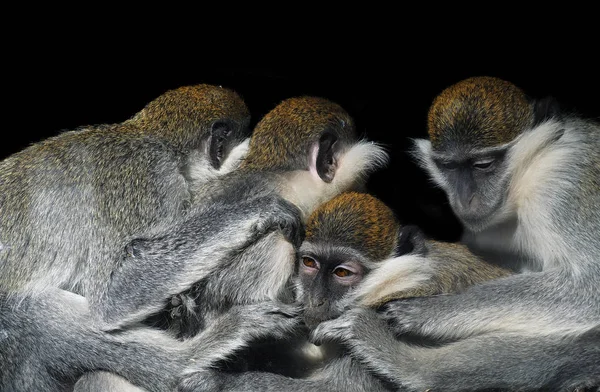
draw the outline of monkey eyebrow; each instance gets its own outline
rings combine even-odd
[[[304,241],[299,250],[299,254],[306,255],[312,257],[323,257],[325,254],[325,257],[332,252],[334,252],[339,255],[344,255],[342,256],[348,259],[356,259],[360,260],[366,257],[361,253],[355,249],[350,247],[337,244],[333,246],[325,242],[320,241],[316,243],[312,243],[308,241]]]
[[[431,154],[432,159],[436,162],[448,163],[451,162],[465,162],[469,160],[479,159],[496,158],[506,153],[510,147],[514,145],[516,141],[511,141],[511,142],[497,146],[488,147],[459,152],[458,151],[446,152],[432,151]],[[460,159],[455,158],[460,155]]]

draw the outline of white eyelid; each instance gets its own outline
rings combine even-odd
[[[496,159],[492,158],[487,158],[483,159],[477,160],[473,162],[473,165],[485,165],[494,163]]]
[[[353,273],[354,274],[359,274],[361,271],[358,269],[354,267],[346,265],[347,264],[339,264],[341,265],[337,265],[333,270],[334,271],[338,269],[339,268],[347,270]]]

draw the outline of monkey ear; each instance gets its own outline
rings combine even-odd
[[[396,257],[411,253],[414,253],[423,255],[426,253],[425,240],[425,235],[419,227],[415,225],[405,225],[400,228],[397,239]]]
[[[226,121],[216,121],[211,128],[211,133],[209,149],[209,157],[211,165],[216,169],[219,169],[227,152],[226,150],[228,139],[232,131],[232,127]]]
[[[337,162],[335,154],[336,145],[338,138],[332,131],[325,131],[321,136],[318,147],[318,151],[316,159],[316,171],[319,176],[324,182],[329,183],[332,181],[335,175],[337,167]]]
[[[549,96],[544,98],[535,100],[533,105],[534,115],[534,125],[537,125],[554,117],[559,117],[561,112],[560,106],[557,100],[553,97]]]

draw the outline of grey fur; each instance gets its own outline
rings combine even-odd
[[[109,283],[125,246],[132,236],[167,227],[186,214],[194,200],[191,190],[192,185],[207,181],[211,176],[198,176],[197,166],[212,168],[214,177],[219,174],[209,156],[217,137],[212,131],[221,124],[229,124],[230,134],[222,135],[222,160],[226,158],[233,147],[241,143],[248,131],[249,114],[242,100],[233,91],[215,86],[199,85],[169,91],[150,103],[132,118],[120,124],[92,126],[63,133],[33,145],[0,162],[0,241],[5,245],[0,252],[0,291],[17,296],[35,295],[51,288],[61,288],[84,296],[90,302],[90,310],[101,322],[104,311],[110,306]],[[123,299],[134,293],[119,292]]]
[[[297,249],[303,237],[301,218],[312,210],[321,199],[331,197],[355,184],[363,184],[366,174],[379,165],[385,154],[378,146],[364,143],[354,150],[356,140],[340,137],[334,157],[342,162],[347,152],[355,155],[337,172],[342,174],[342,183],[326,184],[309,170],[312,155],[321,138],[319,125],[311,133],[305,151],[299,151],[303,158],[291,157],[303,166],[288,165],[261,170],[256,168],[238,170],[195,189],[195,196],[199,201],[185,217],[164,230],[155,230],[130,242],[126,247],[122,265],[115,271],[107,291],[117,293],[137,287],[132,297],[109,296],[111,301],[103,316],[112,327],[131,325],[160,310],[169,302],[177,306],[192,302],[194,306],[182,312],[187,318],[169,330],[193,341],[208,330],[244,330],[248,336],[261,336],[253,332],[256,325],[270,321],[252,318],[254,306],[275,306],[274,312],[281,313],[275,303],[292,301],[291,278]],[[220,368],[222,363],[245,355],[240,350],[246,346],[246,340],[232,339],[227,344],[216,344],[210,351],[210,360],[198,361],[184,372],[187,378],[203,383],[207,369]],[[218,321],[239,307],[248,307],[248,322],[241,326]],[[269,337],[287,342],[296,332],[272,322],[273,334]],[[286,140],[282,129],[271,135],[274,143],[284,143],[296,150],[295,140]],[[297,177],[316,185],[316,188],[294,187]],[[142,276],[137,273],[138,265],[143,265],[150,271]],[[302,211],[280,196],[288,197],[302,206]],[[290,318],[288,326],[297,325],[298,319]],[[80,386],[92,385],[87,376]],[[95,384],[96,389],[109,387],[101,382]],[[186,291],[193,285],[192,292]]]
[[[465,242],[477,253],[485,254],[512,265],[522,273],[473,287],[465,292],[454,296],[439,296],[389,303],[384,314],[397,335],[408,333],[441,340],[461,340],[444,348],[452,359],[417,373],[418,364],[425,366],[436,351],[423,349],[412,361],[401,360],[409,356],[408,352],[396,357],[393,369],[401,385],[410,386],[413,373],[425,380],[428,388],[450,390],[450,384],[457,390],[479,385],[503,385],[514,390],[533,388],[553,380],[547,387],[576,384],[587,385],[586,371],[593,385],[598,382],[597,368],[589,366],[589,359],[598,359],[597,327],[600,323],[600,301],[598,295],[600,284],[600,161],[600,127],[596,123],[566,116],[561,118],[552,118],[524,132],[507,147],[507,162],[493,171],[489,180],[477,182],[476,194],[480,201],[500,197],[503,201],[499,206],[480,217],[480,222],[465,220],[466,231]],[[445,172],[431,163],[427,142],[419,142],[421,161],[439,186],[445,190],[458,217],[462,218],[463,211],[455,202],[454,183],[448,181]],[[512,366],[498,367],[497,363],[518,363],[524,357],[536,359],[527,364],[526,374],[516,372]],[[455,370],[463,374],[480,374],[474,379],[465,377],[452,384],[448,375]],[[492,356],[476,353],[476,348],[491,344],[495,350]],[[503,184],[501,194],[495,195],[494,182]],[[402,352],[404,344],[398,343],[389,349]],[[370,344],[381,346],[384,342],[371,339]]]
[[[9,311],[10,317],[3,317],[0,321],[2,340],[0,347],[0,358],[3,364],[0,373],[0,390],[21,392],[71,390],[78,377],[86,371],[102,369],[116,373],[147,390],[160,392],[174,389],[179,379],[186,369],[211,368],[220,359],[219,352],[224,346],[233,351],[240,349],[255,339],[266,336],[286,337],[297,323],[293,317],[296,311],[294,307],[269,303],[231,308],[226,314],[215,319],[211,326],[193,339],[183,342],[174,339],[163,332],[143,327],[112,334],[97,329],[94,324],[85,298],[60,290],[49,290],[43,298],[26,298],[17,304],[9,297],[3,297],[0,302],[3,312]]]
[[[366,228],[356,227],[363,220],[349,221],[346,214],[348,205],[359,205],[350,203],[339,205],[332,201],[336,208],[326,204],[320,213],[321,220],[310,219],[314,226],[308,228],[312,234],[300,247],[299,255],[319,263],[319,272],[302,272],[302,263],[298,267],[300,272],[296,278],[296,297],[302,306],[305,324],[310,327],[316,324],[337,326],[346,319],[336,317],[365,302],[375,307],[391,297],[402,298],[464,291],[468,287],[481,282],[509,275],[508,271],[486,263],[475,256],[464,246],[428,240],[416,227],[400,227],[390,245],[384,242],[370,242],[371,246],[390,248],[396,257],[382,261],[365,255],[374,253],[363,245],[350,247],[347,232],[367,234]],[[180,390],[259,391],[291,390],[296,391],[386,391],[395,389],[388,376],[381,372],[372,372],[369,364],[359,362],[354,355],[349,356],[348,351],[333,338],[321,345],[320,361],[306,374],[292,377],[264,372],[227,373],[215,372],[202,373],[198,378],[185,380]],[[351,286],[332,283],[326,276],[341,265],[351,266],[362,279]],[[352,214],[362,214],[371,219],[380,217],[371,211],[353,207]],[[307,362],[314,361],[314,357],[306,356],[297,359],[293,366],[302,367]],[[380,224],[390,224],[396,230],[395,222],[390,220]],[[308,345],[305,335],[298,344]]]
[[[350,392],[381,391],[388,391],[385,384],[367,372],[363,366],[348,356],[340,356],[329,361],[323,368],[319,370],[318,374],[306,379],[292,378],[273,373],[261,372],[227,373],[214,370],[208,370],[183,380],[177,390],[181,392],[198,391],[220,391],[243,392],[259,391],[270,392],[290,391],[309,392],[313,391],[318,392],[346,391]]]
[[[498,332],[483,334],[436,347],[426,347],[399,340],[382,317],[371,309],[357,308],[345,313],[340,319],[323,323],[314,331],[312,339],[316,341],[339,341],[349,348],[353,357],[361,361],[367,369],[394,383],[402,391],[522,391],[573,391],[600,386],[600,325],[585,332],[573,334],[552,334],[542,335],[532,331],[528,334],[509,332]]]

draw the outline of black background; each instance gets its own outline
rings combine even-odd
[[[92,58],[64,59],[50,61],[41,59],[41,64],[27,64],[6,74],[4,95],[5,123],[0,152],[1,159],[31,143],[66,130],[85,125],[121,122],[140,110],[144,105],[167,90],[190,84],[203,83],[219,84],[233,89],[240,93],[251,110],[254,123],[284,98],[301,95],[316,95],[338,102],[355,118],[358,128],[368,139],[378,141],[386,146],[392,158],[387,168],[375,174],[369,181],[369,190],[392,207],[402,222],[418,224],[432,237],[453,241],[459,237],[460,227],[450,210],[442,193],[431,186],[425,174],[416,167],[406,152],[410,147],[410,138],[426,137],[426,116],[429,105],[435,96],[446,87],[466,77],[487,75],[499,77],[515,83],[533,97],[555,96],[563,107],[590,118],[600,118],[597,95],[600,88],[600,77],[592,65],[570,62],[567,66],[550,61],[543,63],[513,62],[508,66],[493,62],[483,65],[468,62],[460,67],[447,59],[442,62],[399,62],[381,66],[360,67],[355,65],[302,67],[298,69],[274,68],[206,68],[195,64],[162,66],[146,64],[132,65],[125,60],[99,63]]]

